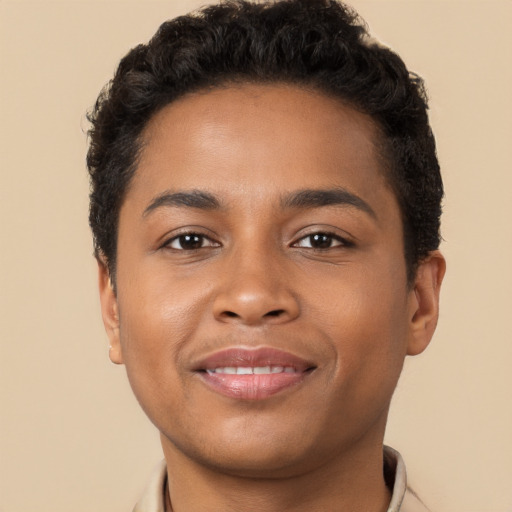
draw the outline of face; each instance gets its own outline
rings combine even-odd
[[[161,432],[165,455],[180,457],[230,473],[250,475],[291,475],[343,457],[350,449],[381,444],[389,403],[407,353],[419,353],[428,343],[437,319],[437,292],[442,272],[441,256],[434,256],[420,267],[413,287],[407,284],[400,213],[375,146],[379,132],[368,117],[324,95],[284,85],[242,85],[188,96],[162,109],[147,126],[141,160],[120,211],[117,266],[117,295],[112,292],[104,266],[100,265],[100,283],[103,313],[112,348],[111,359],[125,364],[130,383],[143,409]]]

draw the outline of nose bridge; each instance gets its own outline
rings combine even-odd
[[[221,285],[215,298],[214,313],[217,320],[242,323],[249,325],[256,325],[268,323],[283,323],[296,318],[299,312],[299,305],[293,292],[293,284],[282,261],[284,255],[278,250],[270,248],[268,243],[260,244],[252,242],[233,247],[225,261]]]

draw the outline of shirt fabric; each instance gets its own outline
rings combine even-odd
[[[407,481],[405,465],[401,456],[398,452],[389,447],[385,446],[384,449],[385,472],[394,476],[394,481],[391,501],[389,506],[387,512],[430,512],[413,491],[407,485]],[[156,469],[142,497],[136,505],[132,512],[170,512],[165,509],[165,498],[167,474],[167,467],[164,459]]]

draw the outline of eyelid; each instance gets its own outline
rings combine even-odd
[[[341,242],[341,246],[350,247],[355,246],[358,241],[357,237],[346,231],[331,225],[320,225],[316,225],[306,226],[297,233],[290,245],[293,247],[300,241],[306,238],[319,234],[328,235]]]
[[[218,247],[219,245],[218,243],[203,235],[196,233],[191,233],[189,234],[183,234],[176,236],[172,238],[166,243],[166,247],[168,247],[174,250],[181,251],[190,251],[202,249],[210,247]],[[194,235],[201,238],[203,242],[206,241],[211,242],[194,249],[188,249],[181,247],[173,247],[173,243],[179,241],[180,238],[189,235]]]
[[[335,233],[324,231],[316,231],[318,232],[313,232],[296,239],[294,243],[293,241],[292,247],[296,247],[315,250],[320,251],[326,251],[340,247],[344,247],[346,248],[354,246],[354,243],[347,239]],[[299,243],[317,234],[325,235],[332,238],[333,241],[337,243],[327,248],[322,249],[322,248],[311,247],[303,246],[299,245]]]
[[[344,246],[346,245],[346,241],[340,237],[334,234],[325,232],[317,232],[319,233],[314,233],[303,236],[297,239],[293,244],[294,247],[302,247],[307,248],[306,246],[300,245],[300,243],[309,239],[317,234],[321,234],[332,238],[333,242],[338,242],[334,245],[331,245],[330,249],[334,247]],[[309,248],[315,249],[313,246]]]
[[[183,236],[190,235],[195,235],[200,237],[211,242],[209,245],[195,249],[197,250],[205,248],[219,247],[222,245],[211,232],[206,235],[205,231],[210,231],[197,226],[187,226],[174,231],[166,237],[160,246],[161,249],[169,248],[169,249],[181,252],[190,252],[194,249],[175,248],[171,247],[171,243]]]

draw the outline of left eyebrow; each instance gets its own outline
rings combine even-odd
[[[334,188],[332,189],[306,189],[297,191],[283,197],[281,203],[283,208],[316,208],[334,205],[345,205],[354,207],[366,213],[375,219],[377,218],[376,213],[366,201],[354,194],[342,188]]]
[[[184,207],[205,210],[215,210],[220,208],[220,201],[213,195],[206,192],[195,190],[182,192],[165,192],[154,198],[145,209],[142,215],[144,217],[160,207]]]

